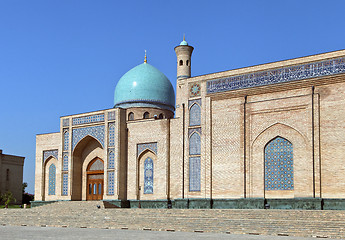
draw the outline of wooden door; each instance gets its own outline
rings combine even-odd
[[[102,160],[98,158],[97,158],[90,162],[90,163],[87,169],[87,191],[86,189],[87,195],[87,200],[102,200],[103,198],[104,178],[104,164]]]

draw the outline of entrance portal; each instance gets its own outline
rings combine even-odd
[[[87,200],[102,200],[103,198],[104,178],[104,162],[99,158],[95,158],[95,159],[91,161],[87,168],[87,191],[86,189],[87,195]]]

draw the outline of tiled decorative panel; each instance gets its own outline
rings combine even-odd
[[[108,174],[108,195],[114,195],[114,185],[115,181],[114,176],[114,171],[109,171]]]
[[[49,173],[48,180],[49,178],[48,189],[48,195],[55,195],[56,178],[56,168],[54,164],[51,164],[49,168]]]
[[[199,157],[190,157],[189,160],[189,191],[200,191],[201,189],[201,158]]]
[[[63,127],[68,127],[69,125],[69,119],[63,119]]]
[[[267,144],[265,148],[265,190],[294,190],[293,153],[293,145],[287,140],[281,137],[276,137]]]
[[[201,110],[200,106],[196,103],[192,105],[189,110],[189,126],[200,126],[201,124]]]
[[[195,97],[200,96],[201,88],[199,83],[192,83],[194,84],[190,85],[190,97]]]
[[[73,129],[72,134],[72,150],[74,149],[78,142],[84,138],[85,136],[89,135],[97,139],[103,147],[104,145],[104,136],[105,126],[103,125],[99,125],[101,126],[94,126],[81,128],[77,128]]]
[[[154,168],[153,161],[152,159],[148,157],[149,158],[145,159],[144,166],[144,194],[152,194],[153,192],[153,177],[154,171],[153,173]]]
[[[147,149],[148,149],[155,153],[156,155],[157,153],[157,144],[156,142],[154,143],[149,143],[137,144],[137,157],[144,151]]]
[[[115,167],[115,149],[109,149],[108,152],[108,169],[114,169]]]
[[[94,115],[81,117],[73,118],[72,120],[72,124],[75,125],[79,125],[83,124],[99,122],[103,122],[104,120],[104,114],[97,114],[99,115]]]
[[[64,151],[68,151],[69,147],[69,129],[63,129],[64,143],[63,151],[64,149]]]
[[[99,159],[98,159],[90,166],[89,170],[92,171],[100,170],[104,170],[104,163]]]
[[[56,149],[52,150],[49,150],[43,151],[43,162],[44,162],[50,157],[54,157],[57,161],[58,159],[58,150]]]
[[[188,136],[189,136],[194,132],[198,132],[201,136],[201,131],[202,133],[201,128],[202,127],[199,127],[195,128],[189,128],[188,131]]]
[[[113,112],[108,112],[108,121],[112,121],[115,120],[115,111],[111,111]]]
[[[62,174],[63,182],[62,195],[68,195],[68,173],[64,173]]]
[[[68,153],[63,153],[63,171],[68,171],[68,161],[69,163],[68,158]]]
[[[196,132],[195,132],[190,136],[189,141],[189,154],[192,155],[200,155],[201,153],[201,139],[200,135]]]
[[[199,99],[189,100],[188,103],[188,108],[189,108],[195,103],[196,103],[200,106],[202,106],[202,103],[200,97]]]
[[[343,73],[345,73],[345,57],[328,60],[293,66],[252,73],[234,76],[213,80],[207,81],[207,93],[214,93],[227,91],[248,88],[262,86],[299,80],[332,75]]]
[[[115,123],[109,123],[108,133],[108,137],[109,141],[108,146],[112,147],[115,146]]]

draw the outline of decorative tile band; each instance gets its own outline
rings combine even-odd
[[[56,168],[54,164],[52,164],[51,166],[50,164],[49,171],[49,176],[48,191],[48,195],[55,195],[56,178]]]
[[[43,151],[43,162],[45,162],[48,158],[52,156],[52,157],[56,158],[57,161],[58,159],[58,150],[56,149],[52,150],[49,150]]]
[[[149,157],[145,160],[144,165],[144,194],[153,194],[153,183],[154,182],[153,173],[154,167],[153,160]]]
[[[103,122],[104,120],[104,114],[97,114],[99,115],[94,115],[81,117],[73,118],[72,120],[72,124],[75,125],[79,125],[88,123]]]
[[[108,126],[108,146],[110,147],[114,147],[115,145],[115,123],[113,122],[111,123],[109,123]]]
[[[114,182],[115,184],[114,177],[114,171],[108,171],[108,195],[114,195]]]
[[[68,173],[64,173],[62,174],[63,176],[63,182],[62,195],[67,196],[68,194]]]
[[[199,157],[190,157],[189,160],[189,191],[200,191],[201,189],[201,158]]]
[[[68,153],[63,153],[63,171],[68,171]]]
[[[64,151],[68,151],[69,149],[69,129],[67,128],[65,129],[63,129],[64,138],[64,142],[63,149]]]
[[[109,148],[108,151],[108,169],[114,169],[115,167],[115,149],[113,148]]]
[[[78,142],[84,138],[85,136],[89,135],[95,138],[101,143],[102,147],[104,147],[104,136],[105,126],[103,125],[99,125],[101,126],[94,126],[90,127],[78,128],[73,129],[72,134],[72,150],[74,149]]]
[[[324,76],[334,75],[336,74],[345,73],[345,57],[311,63],[264,71],[234,76],[213,80],[207,81],[207,94],[227,91],[241,89],[249,88],[268,85],[312,78]]]
[[[140,154],[147,149],[151,150],[152,151],[156,154],[157,154],[157,144],[156,142],[154,143],[149,143],[137,144],[137,156],[138,158]]]

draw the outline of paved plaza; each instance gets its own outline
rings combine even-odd
[[[62,239],[116,239],[126,240],[128,239],[145,240],[149,239],[151,240],[186,239],[190,240],[215,239],[223,240],[227,239],[246,240],[271,240],[275,239],[284,240],[292,240],[315,239],[315,238],[290,237],[284,236],[243,235],[219,233],[204,233],[182,232],[147,231],[143,230],[126,230],[110,229],[88,228],[69,228],[47,227],[11,226],[0,226],[0,240],[21,240]]]

